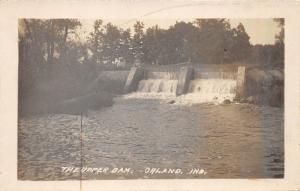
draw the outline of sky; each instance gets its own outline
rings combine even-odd
[[[229,19],[232,28],[235,27],[241,22],[244,26],[246,31],[250,37],[250,43],[254,45],[257,44],[275,44],[275,36],[280,30],[276,23],[271,19]],[[168,26],[174,25],[176,21],[193,22],[195,19],[138,19],[124,20],[126,19],[121,20],[103,19],[105,25],[109,22],[119,27],[124,29],[131,28],[132,32],[134,23],[138,20],[144,23],[146,28],[157,25],[161,28],[166,29],[170,27]],[[80,30],[81,34],[85,37],[91,32],[93,31],[93,26],[94,20],[81,20],[82,26]]]

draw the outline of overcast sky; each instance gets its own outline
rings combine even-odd
[[[243,24],[247,32],[250,37],[250,42],[253,44],[274,44],[275,40],[275,36],[280,30],[276,23],[271,19],[228,19],[232,27],[236,27],[239,23]],[[134,23],[138,20],[143,22],[147,28],[152,26],[157,25],[161,28],[165,29],[169,28],[169,26],[173,25],[178,21],[193,22],[195,19],[141,19],[121,20],[103,19],[105,25],[109,22],[121,28],[125,29],[129,28],[133,29]],[[89,33],[93,31],[93,26],[94,20],[81,20],[82,26],[80,31],[85,38]]]

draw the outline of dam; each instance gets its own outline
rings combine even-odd
[[[215,70],[211,68],[204,68],[182,67],[176,70],[154,71],[149,69],[133,67],[130,71],[124,89],[125,93],[133,93],[136,97],[169,98],[183,98],[187,100],[193,100],[199,102],[216,102],[221,103],[226,100],[232,102],[238,97],[242,97],[244,93],[245,71],[245,67],[240,66],[228,71],[225,71],[221,69]]]

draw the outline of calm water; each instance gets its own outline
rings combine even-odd
[[[169,104],[165,101],[148,99],[128,99],[118,98],[113,106],[97,111],[89,112],[87,116],[83,116],[82,123],[82,146],[80,139],[80,116],[58,114],[41,117],[31,117],[19,119],[18,146],[18,178],[30,180],[52,180],[75,179],[80,177],[80,173],[63,173],[60,167],[77,167],[81,166],[96,168],[106,167],[110,169],[117,168],[131,168],[130,173],[113,174],[109,173],[82,173],[83,179],[109,179],[132,178],[278,178],[283,177],[284,169],[284,143],[283,108],[266,107],[244,104],[235,104],[223,105],[205,104],[183,105]],[[154,168],[180,168],[183,173],[179,174],[145,174],[145,167]],[[186,174],[192,169],[204,169],[207,174]]]

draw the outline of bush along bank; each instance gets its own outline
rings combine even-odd
[[[282,69],[266,69],[248,68],[246,72],[245,91],[245,95],[238,100],[237,101],[241,103],[248,103],[262,105],[267,105],[275,107],[283,107],[284,103],[284,75]]]

